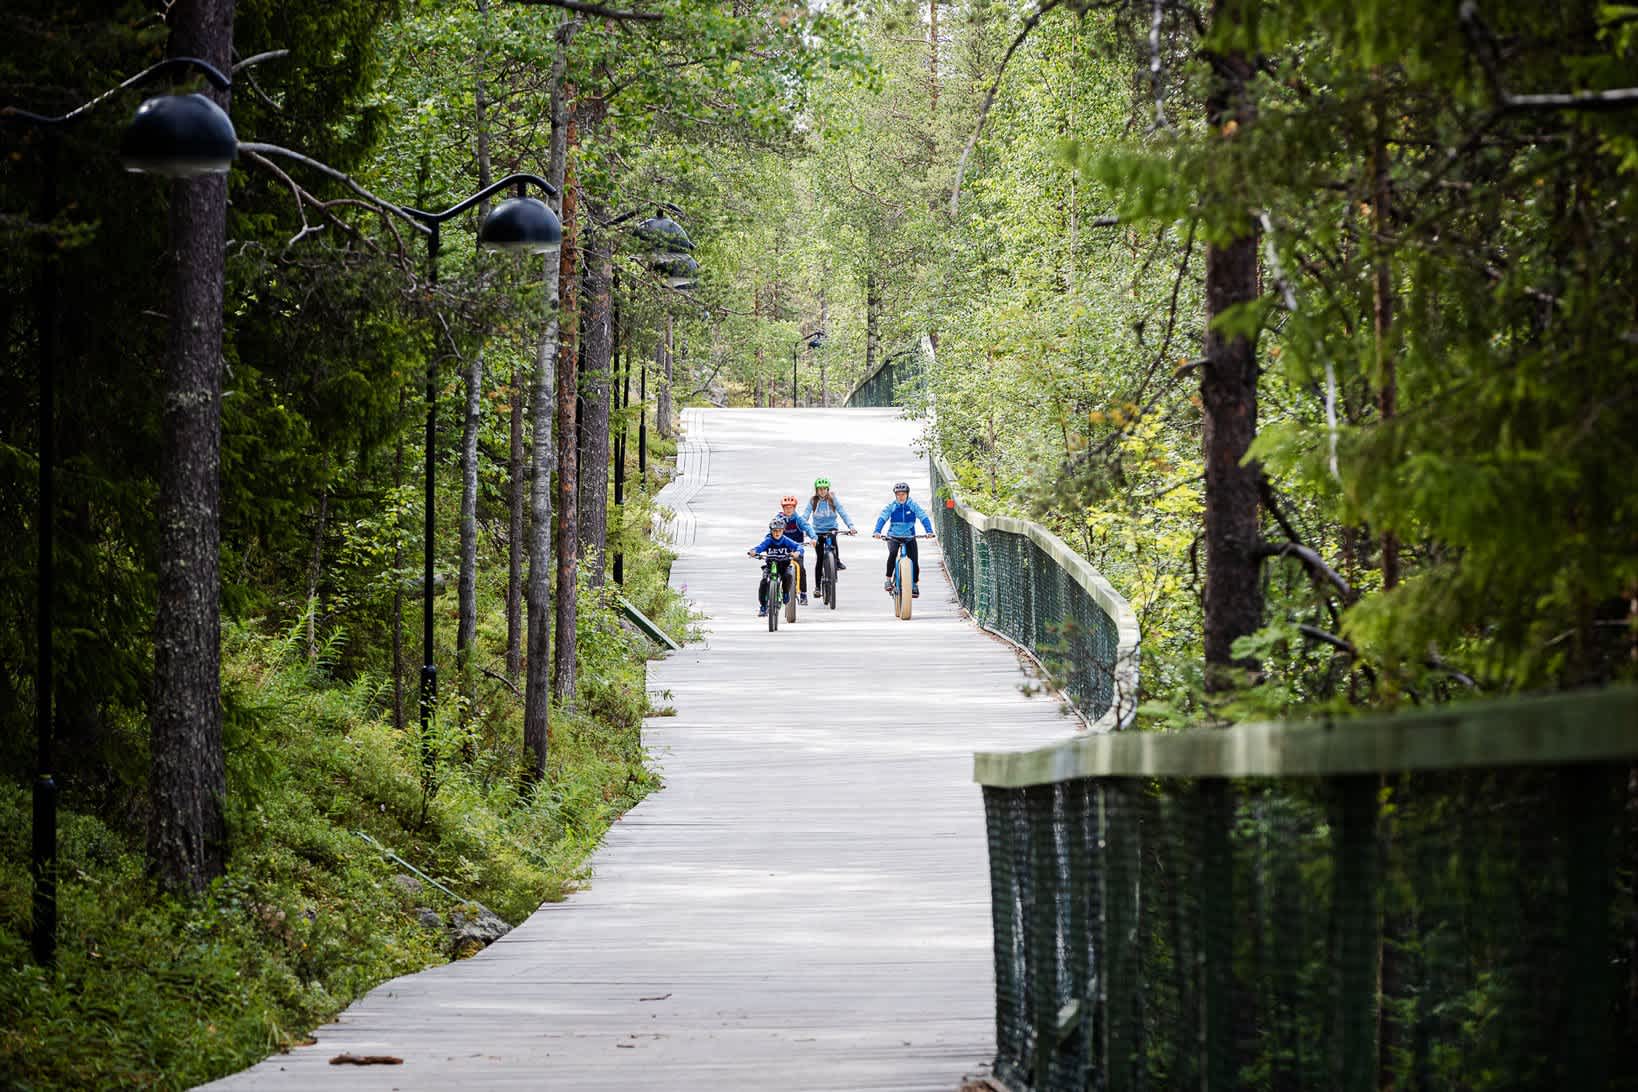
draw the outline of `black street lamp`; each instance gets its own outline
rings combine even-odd
[[[36,961],[45,966],[54,962],[57,920],[56,865],[58,787],[54,775],[54,674],[53,670],[55,371],[57,288],[56,266],[48,238],[43,243],[35,295],[40,343],[39,459],[38,474],[39,501],[36,616],[37,644],[35,686],[37,751],[33,801],[31,871],[33,879],[32,948]],[[196,94],[154,96],[141,105],[122,136],[119,155],[127,170],[176,178],[226,172],[237,155],[237,137],[227,113],[208,97]],[[166,74],[193,69],[224,93],[232,82],[211,64],[196,58],[177,56],[154,65],[61,116],[44,115],[9,106],[0,111],[0,121],[42,129],[45,133],[44,166],[40,208],[41,224],[49,225],[57,214],[58,133],[118,93]]]
[[[554,199],[558,192],[548,181],[533,174],[518,173],[494,183],[442,211],[434,212],[405,207],[399,210],[423,225],[428,238],[429,282],[436,291],[442,224],[508,187],[516,186],[516,194],[490,211],[479,226],[478,239],[481,248],[523,254],[543,254],[558,251],[562,244],[562,225],[557,215],[546,202],[525,195],[525,185],[533,184]],[[420,677],[419,718],[424,780],[430,785],[435,763],[429,727],[437,696],[437,674],[434,659],[435,444],[436,440],[437,368],[435,356],[428,359],[425,393],[426,412],[424,474],[425,498],[423,576],[423,664]]]
[[[674,205],[660,204],[657,208],[658,215],[643,220],[633,230],[633,234],[649,248],[643,263],[670,289],[689,292],[697,285],[698,263],[690,254],[695,245],[681,226],[667,214],[682,215]],[[647,452],[647,363],[645,359],[640,376],[639,393],[640,408],[638,446],[639,482],[646,482]],[[623,511],[625,478],[626,424],[622,414],[620,435],[615,444],[613,504]],[[624,584],[623,551],[616,551],[613,560],[613,578],[617,584]],[[629,406],[629,347],[624,372],[624,404]],[[611,220],[606,226],[612,226],[638,215],[634,212]]]
[[[798,404],[798,358],[799,350],[804,346],[811,351],[816,351],[824,344],[826,336],[824,329],[820,329],[795,341],[792,346],[792,407],[796,408]]]

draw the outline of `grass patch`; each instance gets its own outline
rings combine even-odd
[[[362,831],[467,899],[480,901],[512,924],[584,881],[587,859],[612,821],[658,784],[645,765],[639,730],[647,707],[644,668],[647,643],[622,625],[605,594],[583,594],[578,639],[582,685],[573,712],[554,711],[548,783],[527,790],[520,785],[521,702],[501,683],[477,687],[465,721],[455,700],[440,710],[433,736],[439,758],[436,793],[424,792],[419,735],[391,728],[390,687],[380,674],[336,675],[343,638],[336,633],[310,658],[304,618],[283,633],[229,627],[224,639],[224,694],[232,855],[229,874],[198,899],[166,897],[145,877],[140,830],[68,807],[61,816],[59,964],[54,973],[33,966],[28,953],[30,801],[26,785],[0,781],[0,1012],[0,1088],[183,1088],[228,1074],[300,1039],[377,983],[451,958],[444,932],[421,924],[414,911],[421,905],[446,915],[456,904],[429,886],[415,893],[395,878],[403,871],[357,834]],[[686,631],[686,611],[664,586],[663,566],[650,554],[626,592],[646,610]]]

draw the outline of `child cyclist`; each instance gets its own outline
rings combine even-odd
[[[796,512],[798,501],[797,496],[788,494],[781,499],[781,510],[777,515],[785,521],[785,534],[800,545],[807,539],[816,537],[813,525],[804,517]],[[807,605],[808,601],[807,591],[808,583],[805,559],[799,552],[797,559],[799,605]]]
[[[784,593],[787,598],[793,593],[793,561],[799,562],[803,551],[802,545],[785,535],[786,523],[782,516],[776,516],[768,523],[768,533],[760,543],[747,552],[747,556],[761,556],[765,554],[774,561]],[[765,572],[759,584],[759,618],[767,615],[769,589],[767,576]]]
[[[923,508],[909,497],[910,486],[902,481],[893,485],[894,499],[883,508],[876,521],[873,537],[887,540],[889,545],[884,588],[891,593],[893,589],[893,572],[901,547],[912,562],[912,597],[919,597],[919,555],[915,532],[915,523],[918,518],[927,532],[923,537],[933,537],[933,529],[930,518]],[[887,534],[881,533],[885,524],[888,529]]]
[[[856,529],[848,514],[832,491],[828,477],[820,477],[814,481],[814,494],[800,515],[811,522],[816,537],[828,534],[833,536],[832,549],[836,558],[838,571],[845,569],[834,541],[834,535],[838,529],[838,519],[846,525],[848,534],[856,534]]]

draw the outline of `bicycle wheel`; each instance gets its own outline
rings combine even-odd
[[[828,607],[833,610],[836,608],[836,587],[837,583],[836,558],[833,553],[827,553],[823,562],[825,569],[824,579],[825,589],[825,600]]]
[[[900,619],[909,620],[912,615],[913,566],[909,558],[901,556],[897,564],[895,582],[897,589],[897,614]]]
[[[784,603],[785,620],[789,623],[794,623],[796,619],[796,612],[798,601],[794,587],[790,598]]]
[[[773,633],[778,627],[780,608],[780,582],[775,574],[769,581],[769,588],[767,604],[767,618],[768,630]]]

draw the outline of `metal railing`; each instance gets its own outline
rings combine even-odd
[[[1088,561],[1039,524],[1007,517],[988,516],[961,502],[954,494],[954,474],[936,453],[929,459],[933,512],[945,563],[963,607],[983,627],[1030,651],[1065,698],[1095,731],[1121,728],[1129,724],[1137,702],[1139,637],[1138,622],[1128,603]]]
[[[1253,725],[1178,733],[1084,734],[1043,750],[975,757],[987,815],[994,925],[998,1080],[1014,1090],[1631,1088],[1638,1077],[1638,914],[1632,891],[1638,840],[1638,691],[1625,688],[1332,721]]]
[[[848,395],[844,403],[846,407],[886,407],[903,405],[926,381],[927,364],[931,357],[931,344],[925,335],[911,347],[891,353],[868,375],[863,378]]]

